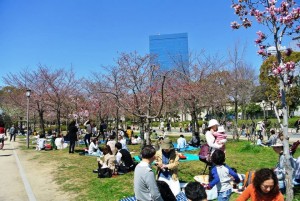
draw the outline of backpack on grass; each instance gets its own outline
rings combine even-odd
[[[208,144],[206,144],[208,143],[204,144],[201,146],[198,156],[199,154],[199,160],[203,160],[210,161],[210,154],[211,150]]]
[[[249,171],[247,172],[246,172],[244,181],[243,186],[244,189],[248,187],[247,186],[251,184],[253,181],[255,175],[255,171]]]

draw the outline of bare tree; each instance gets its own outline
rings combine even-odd
[[[141,136],[143,143],[145,138],[144,134],[146,133],[146,144],[150,144],[150,124],[151,120],[159,116],[163,107],[164,101],[164,87],[166,75],[159,72],[159,67],[151,64],[149,55],[141,56],[135,52],[133,53],[122,53],[117,60],[117,65],[114,67],[109,67],[110,71],[106,76],[106,88],[102,87],[99,91],[102,93],[108,93],[113,95],[118,107],[123,109],[124,111],[137,117],[138,117],[140,122]]]

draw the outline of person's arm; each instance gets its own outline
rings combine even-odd
[[[174,162],[173,160],[171,163],[170,163],[164,166],[171,170],[174,169],[176,169],[178,167],[179,163],[179,156],[174,150],[175,154],[174,152],[175,156]]]
[[[121,164],[120,163],[122,157],[122,155],[119,151],[116,155],[116,160],[117,164]]]
[[[163,200],[160,193],[158,188],[157,185],[153,171],[150,169],[145,175],[145,182],[148,186],[150,192],[151,198],[155,201],[163,201]]]
[[[220,182],[219,175],[218,175],[216,167],[214,167],[211,171],[213,179],[209,184],[210,185],[208,185],[210,189],[214,187],[216,184]]]
[[[255,190],[254,189],[251,183],[242,193],[236,200],[237,201],[247,201],[251,196],[251,191]]]
[[[229,173],[234,179],[234,182],[237,183],[241,182],[240,181],[240,179],[237,173],[233,171],[230,167],[226,165],[227,169],[228,167]]]

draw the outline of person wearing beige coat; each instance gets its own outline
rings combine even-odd
[[[180,186],[178,177],[178,173],[179,157],[173,146],[172,142],[169,138],[165,138],[162,142],[161,147],[156,153],[156,163],[155,163],[157,167],[156,176],[157,180],[164,181],[168,184],[174,195],[175,197],[179,192],[180,194]]]

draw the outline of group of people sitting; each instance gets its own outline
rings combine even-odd
[[[33,141],[33,143],[36,143],[36,150],[38,151],[50,149],[49,150],[55,149],[54,150],[67,148],[68,144],[64,142],[64,138],[62,134],[60,134],[57,136],[56,137],[56,133],[51,134],[53,135],[47,137],[43,134],[38,134],[35,136],[34,136],[36,140]]]
[[[172,146],[169,139],[165,138],[161,145],[161,149],[157,152],[154,147],[150,145],[144,147],[141,152],[142,160],[136,167],[134,173],[134,188],[135,196],[132,200],[188,200],[203,201],[207,200],[207,192],[215,186],[216,186],[218,193],[218,200],[229,200],[233,189],[232,182],[237,183],[237,184],[241,181],[239,175],[231,168],[225,164],[225,152],[217,148],[212,155],[212,163],[214,164],[211,170],[212,178],[208,183],[189,182],[181,192],[181,190],[178,178],[178,155]],[[284,198],[279,188],[279,184],[278,179],[275,173],[272,169],[264,168],[255,172],[255,176],[252,182],[241,194],[237,199],[238,201],[242,201],[250,199],[253,200],[283,201]],[[156,169],[156,175],[153,171],[151,165],[155,163]],[[162,191],[160,186],[164,186]]]
[[[116,142],[113,137],[112,137],[106,144],[100,147],[99,147],[97,138],[93,139],[89,147],[89,154],[92,155],[97,155],[97,161],[98,169],[94,170],[95,173],[99,173],[100,169],[106,169],[108,168],[112,175],[123,174],[132,171],[135,167],[135,163],[128,150],[123,145],[121,142],[122,141]]]

